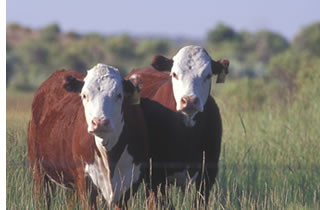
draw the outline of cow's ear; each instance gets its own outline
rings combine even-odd
[[[225,79],[226,74],[228,74],[229,60],[225,59],[222,59],[218,61],[211,60],[211,64],[212,72],[213,74],[218,75],[216,83],[223,83]]]
[[[169,59],[161,55],[156,55],[153,59],[153,60],[151,64],[152,67],[159,71],[168,71],[170,72],[173,65],[173,60],[171,59]]]
[[[123,85],[124,99],[127,103],[132,105],[136,104],[140,104],[139,88],[134,84],[133,83],[132,81],[128,80],[123,80]]]
[[[69,76],[66,76],[63,87],[64,87],[64,89],[70,92],[79,93],[80,93],[84,84],[84,82],[76,79],[76,78],[71,75],[67,75]]]

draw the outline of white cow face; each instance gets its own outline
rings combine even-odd
[[[66,90],[79,93],[81,97],[84,108],[85,116],[88,127],[88,132],[103,139],[105,145],[110,148],[115,145],[122,131],[124,123],[122,113],[122,105],[124,98],[124,88],[125,82],[130,82],[122,79],[119,72],[116,68],[102,64],[98,64],[88,71],[84,81],[80,81],[71,76],[67,77],[67,81],[64,86]]]
[[[193,126],[194,124],[193,118],[198,112],[202,112],[204,110],[204,106],[208,98],[210,92],[211,86],[212,69],[211,66],[211,58],[203,48],[198,46],[188,46],[181,49],[173,58],[173,65],[171,71],[173,90],[174,97],[176,102],[176,110],[180,112],[185,115],[185,124],[188,126]]]
[[[87,75],[84,80],[84,85],[80,93],[82,100],[85,112],[85,114],[88,126],[88,132],[96,135],[102,137],[106,134],[115,132],[123,124],[121,108],[122,107],[123,97],[122,79],[119,72],[116,68],[102,64],[98,64],[90,70],[88,71]]]

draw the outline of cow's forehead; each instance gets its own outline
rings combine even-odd
[[[210,63],[211,63],[211,59],[205,49],[199,46],[189,46],[182,48],[173,58],[174,62],[173,67],[173,69],[178,70],[183,72],[187,72],[191,70],[191,71],[195,73],[195,71],[201,71],[206,70]]]
[[[98,89],[100,91],[105,91],[109,92],[114,90],[115,89],[123,89],[121,88],[122,82],[121,84],[122,79],[120,75],[119,70],[111,66],[110,66],[103,64],[97,64],[96,66],[89,70],[88,69],[87,75],[84,80],[85,81],[84,90],[94,90]]]

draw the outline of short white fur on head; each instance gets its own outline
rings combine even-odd
[[[179,51],[173,58],[173,66],[171,70],[172,81],[174,97],[176,102],[176,110],[180,112],[185,115],[185,122],[186,126],[190,127],[194,125],[194,123],[192,119],[198,112],[202,112],[205,104],[209,95],[211,87],[211,79],[212,75],[211,66],[211,58],[208,54],[205,49],[199,46],[187,46],[179,50]],[[191,111],[186,112],[184,104],[182,102],[185,97],[196,98],[197,103],[193,106]]]
[[[100,85],[100,89],[102,86],[108,89],[109,88],[110,90],[110,84],[104,82],[100,82],[103,80],[107,77],[110,77],[115,79],[115,81],[121,81],[122,79],[120,75],[119,69],[104,64],[100,64],[100,63],[95,66],[87,71],[87,75],[84,80],[85,82],[85,87],[87,84],[87,88],[88,86],[99,87],[96,85]]]
[[[119,70],[111,66],[103,64],[98,64],[91,69],[87,71],[87,75],[84,80],[84,85],[81,92],[81,95],[85,112],[85,115],[88,126],[88,131],[98,137],[103,139],[104,144],[107,145],[108,150],[112,148],[116,144],[121,133],[124,125],[122,113],[123,92],[122,79]],[[103,129],[97,130],[94,129],[94,120],[107,120],[108,124],[103,126]]]

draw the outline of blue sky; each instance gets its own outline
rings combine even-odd
[[[237,30],[245,29],[249,31],[254,32],[258,30],[267,29],[280,33],[286,37],[291,38],[298,32],[301,27],[320,20],[320,0],[270,0],[266,1],[260,0],[222,0],[218,1],[210,0],[189,1],[175,0],[163,0],[159,1],[145,0],[128,1],[120,0],[92,0],[88,1],[80,0],[56,0],[52,1],[36,0],[8,0],[6,7],[6,23],[17,23],[34,28],[38,28],[53,22],[58,23],[63,31],[68,31],[72,30],[80,33],[95,32],[106,34],[111,34],[128,33],[134,35],[150,35],[183,36],[194,38],[205,38],[206,32],[210,29],[214,28],[217,23],[222,22],[231,26]]]

